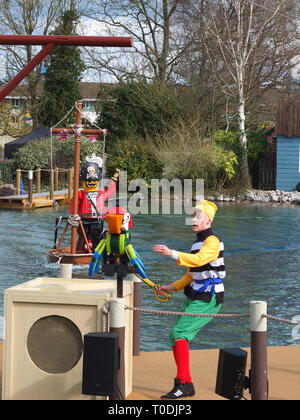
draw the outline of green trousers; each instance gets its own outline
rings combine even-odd
[[[173,346],[175,339],[185,339],[191,342],[192,340],[199,331],[201,329],[213,318],[211,317],[200,317],[182,316],[182,315],[177,317],[177,319],[172,329],[170,336],[170,345]],[[216,305],[216,296],[214,295],[209,303],[201,300],[193,300],[187,299],[185,302],[181,312],[188,313],[196,313],[215,314],[219,312],[223,304]]]

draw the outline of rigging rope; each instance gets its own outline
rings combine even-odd
[[[55,128],[66,119],[73,110],[75,106],[75,103],[73,106],[61,120],[56,124],[50,128],[50,167],[52,171],[53,169],[53,140],[52,129]]]
[[[88,118],[88,116],[83,114],[83,111],[77,107],[76,103],[74,106],[75,106],[76,110],[80,112],[83,117],[93,126],[102,131],[103,137],[102,156],[102,168],[101,187],[102,191],[104,188],[104,178],[105,168],[106,156],[105,152],[106,144],[106,140],[107,130],[100,127]]]

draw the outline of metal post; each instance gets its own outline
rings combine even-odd
[[[117,375],[117,386],[116,395],[115,395],[109,399],[114,400],[125,400],[125,358],[124,354],[125,344],[125,302],[123,298],[110,299],[110,331],[114,332],[118,335],[119,357],[120,357],[119,364],[119,369]]]
[[[123,298],[123,276],[117,275],[117,297],[119,298]]]
[[[267,400],[268,398],[267,354],[267,319],[262,316],[267,314],[267,303],[263,301],[252,301],[250,304],[251,330],[251,396],[252,400]]]
[[[29,180],[28,189],[28,200],[30,204],[30,206],[32,206],[33,200],[33,172],[34,171],[30,170],[28,172],[28,182]]]
[[[138,356],[140,353],[140,322],[141,316],[140,312],[134,310],[133,315],[133,356]],[[142,280],[135,276],[134,277],[134,287],[133,306],[136,307],[140,307],[141,305],[141,296]]]

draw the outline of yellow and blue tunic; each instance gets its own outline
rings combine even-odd
[[[176,252],[171,257],[177,260],[178,265],[188,267],[188,272],[179,280],[173,283],[177,292],[183,289],[187,298],[182,308],[182,312],[187,313],[197,313],[216,314],[221,309],[224,297],[224,289],[223,280],[225,276],[224,253],[224,246],[222,241],[209,228],[197,234],[197,238],[191,249],[191,253]],[[170,343],[173,347],[176,339],[186,339],[189,343],[195,336],[213,317],[200,317],[178,316],[170,335]]]
[[[176,253],[177,261],[178,265],[188,267],[188,272],[179,280],[173,283],[177,291],[184,289],[185,295],[192,300],[202,300],[206,302],[210,302],[213,295],[215,294],[217,304],[222,303],[224,298],[224,289],[223,280],[226,274],[224,260],[224,245],[221,239],[213,233],[212,229],[210,228],[196,234],[197,238],[191,249],[191,253],[186,253],[180,252]]]

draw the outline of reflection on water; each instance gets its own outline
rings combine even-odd
[[[226,293],[222,313],[248,313],[250,300],[267,300],[269,313],[289,319],[300,314],[299,290],[300,274],[300,243],[299,238],[300,216],[300,207],[295,206],[229,204],[219,204],[220,209],[214,223],[214,231],[223,238],[225,245],[225,259],[227,274],[225,281]],[[65,215],[66,209],[38,209],[32,212],[0,211],[0,245],[2,258],[0,260],[0,316],[3,316],[3,290],[14,285],[42,276],[57,277],[59,269],[57,264],[48,264],[44,251],[52,247],[54,222],[56,215]],[[174,249],[188,252],[194,237],[189,226],[185,226],[185,216],[175,215],[139,215],[134,217],[133,243],[147,266],[149,277],[156,282],[168,283],[177,279],[186,272],[184,268],[176,266],[175,262],[152,252],[151,247],[156,243],[163,243]],[[214,319],[197,336],[191,346],[193,349],[249,346],[249,319],[230,320]],[[141,351],[168,350],[168,336],[174,317],[142,314]],[[292,326],[270,321],[268,326],[269,332],[269,345],[287,345],[300,344],[292,339]],[[178,293],[171,302],[163,303],[154,300],[151,289],[143,283],[143,306],[149,308],[179,311],[185,298],[182,292]],[[75,267],[77,274],[86,273],[87,268]]]

